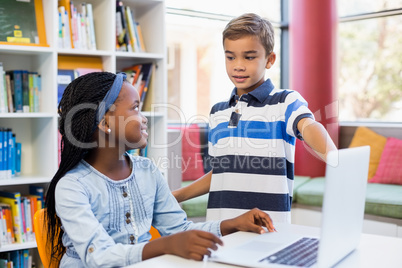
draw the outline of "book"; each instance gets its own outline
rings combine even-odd
[[[3,129],[4,128],[0,128],[0,179],[6,179],[6,173],[5,169],[4,156],[3,157],[4,151],[3,146],[5,133]]]
[[[116,1],[116,17],[120,16],[121,20],[122,31],[118,34],[117,39],[119,43],[119,50],[123,51],[127,51],[131,52],[132,50],[131,43],[130,43],[128,30],[127,23],[124,6],[122,2],[123,1]]]
[[[140,95],[140,109],[141,111],[147,94],[148,90],[149,83],[153,72],[154,72],[154,68],[155,68],[153,63],[146,63],[148,64],[143,64],[142,70],[143,74],[142,80],[141,82],[139,91]]]
[[[9,113],[13,113],[14,111],[14,107],[13,96],[12,91],[13,93],[13,89],[11,85],[10,75],[8,74],[5,75],[5,76],[7,92],[8,110]]]
[[[18,176],[21,174],[21,147],[22,147],[21,143],[16,143],[16,156],[15,160],[16,162],[15,167],[16,165],[15,170],[15,175]]]
[[[42,0],[21,1],[11,0],[2,0],[0,3],[0,18],[2,29],[0,32],[0,44],[24,44],[31,45],[48,46],[46,39],[46,35],[43,12]]]
[[[127,24],[130,41],[133,53],[134,52],[140,52],[137,39],[136,28],[135,22],[133,18],[131,10],[129,6],[124,7],[124,8],[127,21]]]
[[[1,245],[10,244],[14,243],[14,237],[12,221],[11,214],[11,206],[8,204],[4,203],[0,203],[0,207],[1,223],[0,223],[2,234],[1,241]]]
[[[7,101],[7,93],[5,77],[5,73],[4,71],[2,62],[0,62],[0,113],[4,113],[8,112]]]
[[[64,92],[65,88],[74,80],[76,76],[75,74],[75,70],[69,69],[71,70],[68,70],[58,69],[57,79],[58,89],[58,104],[59,104]]]
[[[35,239],[33,231],[33,221],[31,213],[31,199],[27,197],[23,196],[21,199],[22,207],[24,208],[24,212],[23,216],[25,221],[25,229],[26,241],[34,241]]]
[[[71,1],[69,0],[58,0],[58,5],[59,7],[63,6],[65,11],[65,20],[66,18],[65,24],[67,24],[70,33],[68,37],[70,39],[69,44],[70,44],[70,48],[74,48],[73,28],[72,15],[73,9],[73,5]]]
[[[95,29],[93,13],[92,4],[90,3],[86,3],[86,7],[88,23],[89,29],[88,28],[89,36],[89,40],[90,46],[88,47],[92,50],[96,50],[97,48],[95,34]]]
[[[4,191],[0,191],[0,202],[8,204],[11,206],[13,225],[14,230],[15,242],[20,243],[26,242],[25,241],[25,235],[24,231],[22,227],[21,201],[21,195],[18,191],[13,193]]]
[[[140,47],[142,52],[146,52],[146,49],[143,35],[141,27],[139,23],[137,21],[137,30],[138,36],[140,43]]]
[[[23,112],[23,89],[22,74],[22,70],[13,70],[5,72],[10,75],[10,81],[12,85],[13,91],[12,91],[15,110],[15,112]]]
[[[29,75],[27,70],[22,70],[22,98],[23,112],[25,113],[30,111],[29,102]]]
[[[44,188],[40,186],[34,185],[30,185],[29,187],[29,191],[30,195],[33,195],[39,197],[36,199],[41,202],[41,206],[37,208],[39,209],[43,208],[44,204]]]
[[[127,73],[127,75],[133,75],[131,83],[134,85],[137,83],[139,76],[141,72],[142,64],[138,64],[127,68],[122,69],[124,70],[122,71]]]
[[[8,143],[7,146],[7,159],[6,164],[7,162],[6,173],[7,180],[8,179],[12,178],[12,159],[14,155],[13,154],[14,149],[15,149],[13,145],[13,135],[12,130],[11,128],[7,128],[6,131],[5,142]]]
[[[3,142],[2,149],[2,167],[3,173],[2,171],[3,177],[4,179],[8,179],[8,157],[9,151],[8,144],[8,130],[5,128],[3,128],[2,131],[2,144]]]

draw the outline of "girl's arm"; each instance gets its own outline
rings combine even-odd
[[[207,173],[189,185],[185,187],[184,187],[171,192],[179,203],[192,198],[205,194],[209,192],[211,182],[212,170],[211,171]]]
[[[310,118],[303,118],[298,122],[297,127],[302,136],[305,141],[313,150],[319,157],[325,161],[327,156],[328,152],[334,150],[338,150],[325,128],[321,124]]]

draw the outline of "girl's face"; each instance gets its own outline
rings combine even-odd
[[[115,141],[121,146],[123,142],[126,149],[144,148],[147,144],[148,133],[147,132],[147,118],[143,115],[139,109],[140,101],[139,95],[136,89],[128,82],[124,82],[121,90],[114,104],[110,110],[110,114],[107,116],[106,120],[111,130],[110,135],[115,137]]]

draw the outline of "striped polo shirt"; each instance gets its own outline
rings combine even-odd
[[[268,78],[263,84],[251,92],[240,97],[236,95],[236,87],[232,92],[229,101],[217,103],[211,108],[209,127],[209,151],[213,170],[207,212],[207,220],[221,220],[235,217],[251,209],[256,207],[268,213],[275,222],[290,222],[290,213],[293,191],[295,144],[295,138],[303,139],[296,126],[299,120],[307,117],[314,118],[312,112],[307,108],[307,103],[298,92],[290,90],[282,90],[276,89]]]

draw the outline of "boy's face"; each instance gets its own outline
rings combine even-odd
[[[259,86],[264,82],[264,78],[265,70],[270,68],[273,64],[275,60],[275,54],[271,53],[268,57],[263,46],[256,36],[245,36],[235,40],[225,39],[224,42],[225,59],[227,73],[230,79],[237,88],[237,94],[240,95],[250,92]]]

